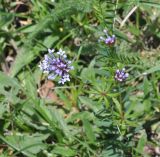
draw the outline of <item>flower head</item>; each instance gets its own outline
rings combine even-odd
[[[122,82],[126,80],[128,78],[129,74],[125,72],[125,68],[121,69],[123,70],[118,70],[120,69],[116,70],[115,77],[115,79],[120,82]]]
[[[52,80],[56,78],[57,77],[59,77],[60,78],[59,83],[63,84],[68,81],[70,81],[69,72],[69,71],[73,69],[73,66],[71,66],[71,61],[67,60],[67,55],[66,57],[65,50],[64,52],[61,48],[58,52],[54,53],[54,49],[48,49],[48,54],[44,56],[44,60],[42,62],[41,61],[39,66],[40,68],[44,73],[48,73],[48,79],[52,79]]]
[[[106,37],[101,36],[99,40],[99,41],[104,43],[110,46],[114,44],[116,40],[116,39],[115,35],[109,36],[107,30],[105,30],[103,31]]]

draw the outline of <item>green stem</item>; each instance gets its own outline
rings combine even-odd
[[[116,0],[115,9],[115,14],[114,12],[115,16],[113,22],[113,31],[114,33],[115,23],[116,19],[117,9],[119,1],[120,0]]]
[[[139,12],[139,7],[136,11],[136,27],[139,31],[139,15],[140,17]]]

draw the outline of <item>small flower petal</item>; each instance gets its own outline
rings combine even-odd
[[[51,55],[55,50],[53,49],[48,49],[48,51]]]
[[[48,75],[48,79],[53,80],[55,79],[57,75],[56,75],[53,73]]]

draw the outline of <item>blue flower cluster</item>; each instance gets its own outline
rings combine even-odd
[[[56,78],[57,77],[61,78],[60,79],[58,83],[63,84],[68,81],[70,81],[69,71],[73,69],[74,69],[72,65],[71,67],[71,61],[68,60],[66,54],[64,53],[66,52],[61,49],[56,53],[54,53],[54,49],[48,49],[48,54],[44,56],[44,60],[42,62],[41,61],[39,66],[40,68],[43,72],[48,74],[48,79],[52,79],[52,80]]]
[[[126,80],[128,78],[129,74],[125,72],[125,68],[121,69],[123,70],[118,70],[120,69],[116,70],[115,77],[115,79],[120,82],[122,82]]]
[[[106,37],[101,36],[99,40],[100,42],[104,42],[106,44],[110,46],[114,44],[116,40],[116,39],[115,35],[109,36],[107,30],[102,31],[104,32]]]
[[[68,81],[70,81],[70,77],[69,72],[74,69],[72,65],[71,66],[71,61],[68,60],[66,54],[64,53],[66,52],[61,49],[57,52],[55,54],[54,49],[48,49],[48,54],[44,56],[44,60],[41,61],[39,66],[40,68],[43,72],[48,74],[48,79],[52,79],[52,80],[56,78],[57,77],[59,78],[59,82],[57,83],[63,84]],[[115,35],[109,36],[107,30],[102,31],[105,33],[105,37],[100,37],[99,41],[104,43],[110,46],[114,44],[116,40],[116,39]],[[118,81],[121,82],[125,81],[128,78],[129,74],[125,72],[125,68],[121,69],[123,70],[116,70],[114,78]]]

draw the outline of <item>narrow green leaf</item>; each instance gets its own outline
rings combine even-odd
[[[94,135],[93,129],[90,123],[87,119],[84,118],[83,121],[83,125],[86,135],[88,139],[91,143],[94,143],[96,140],[95,133]]]
[[[69,148],[65,146],[61,147],[63,146],[57,146],[59,145],[55,146],[53,150],[52,149],[52,153],[55,153],[64,157],[71,157],[76,155],[76,152],[72,149]]]
[[[116,106],[117,111],[121,114],[122,114],[122,110],[121,105],[117,99],[113,98],[112,99]]]
[[[139,139],[138,144],[136,150],[138,152],[142,154],[143,154],[144,148],[146,141],[146,137],[144,135]]]

